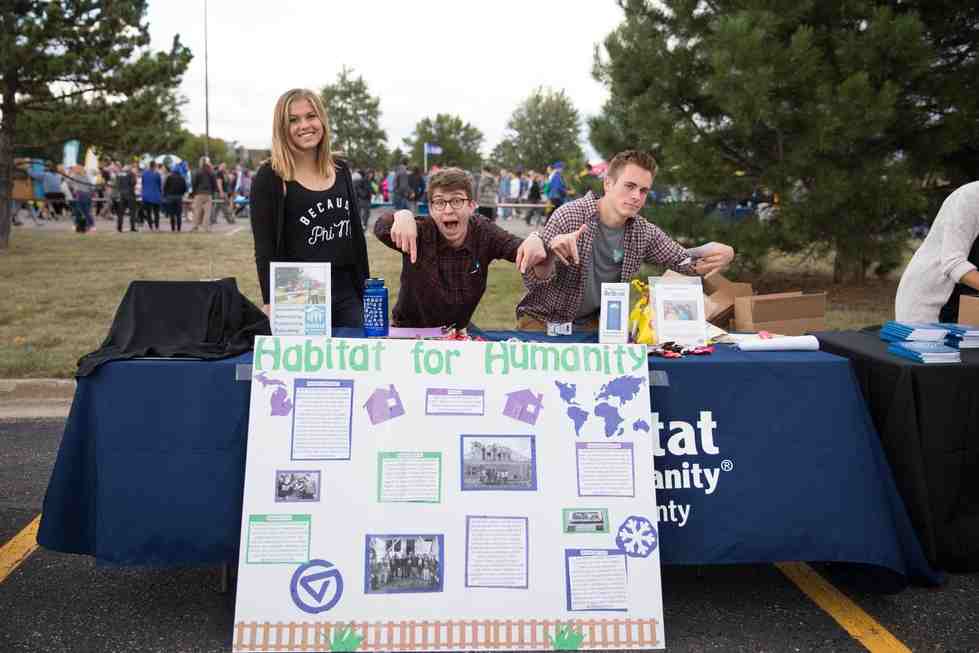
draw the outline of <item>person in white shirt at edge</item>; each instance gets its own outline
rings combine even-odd
[[[979,180],[960,187],[947,197],[921,246],[917,249],[902,276],[897,290],[895,306],[896,320],[904,322],[957,322],[960,295],[979,295],[979,243]]]
[[[518,167],[512,175],[510,180],[509,197],[506,201],[516,204],[520,203],[521,191],[522,170]],[[517,218],[517,209],[511,209],[512,211],[511,215]]]

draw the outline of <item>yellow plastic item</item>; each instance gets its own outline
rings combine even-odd
[[[655,344],[657,340],[652,324],[652,308],[649,304],[647,285],[640,280],[636,279],[631,282],[632,289],[638,293],[638,297],[632,307],[629,317],[629,326],[633,342],[640,344]]]

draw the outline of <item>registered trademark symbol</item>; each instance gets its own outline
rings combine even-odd
[[[720,466],[723,471],[728,472],[733,470],[734,466],[733,462],[728,459],[724,459],[726,460],[722,460]]]

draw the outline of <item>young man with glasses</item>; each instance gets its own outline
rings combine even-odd
[[[516,308],[517,329],[533,331],[553,330],[559,333],[567,332],[573,323],[574,329],[597,330],[602,282],[626,282],[638,275],[642,263],[654,263],[688,275],[703,275],[728,265],[734,258],[734,249],[722,243],[711,243],[688,250],[640,214],[656,173],[656,163],[652,156],[641,151],[629,150],[618,154],[611,160],[603,184],[604,193],[600,199],[590,192],[580,199],[561,205],[552,215],[539,235],[547,255],[544,261],[521,270],[527,292]]]
[[[393,325],[403,327],[467,326],[486,288],[489,265],[494,260],[503,259],[516,263],[522,270],[545,261],[546,254],[538,237],[523,241],[482,216],[475,215],[476,204],[473,198],[472,181],[466,172],[457,168],[445,168],[431,175],[428,191],[431,219],[414,217],[410,211],[402,210],[382,216],[374,225],[374,233],[382,243],[403,253],[400,292],[393,311]]]

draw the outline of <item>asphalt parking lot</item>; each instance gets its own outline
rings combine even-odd
[[[911,587],[893,594],[894,587],[852,565],[815,565],[811,567],[854,605],[839,604],[827,611],[814,602],[776,566],[665,567],[663,581],[667,650],[688,652],[771,651],[921,651],[975,653],[979,650],[979,574],[953,575],[942,589]],[[18,564],[11,565],[0,557],[0,652],[192,652],[230,651],[235,591],[222,593],[219,568],[151,569],[97,565],[91,557],[57,553],[38,548]],[[64,419],[0,419],[0,543],[8,553],[10,544],[40,513],[48,478],[56,456]]]

